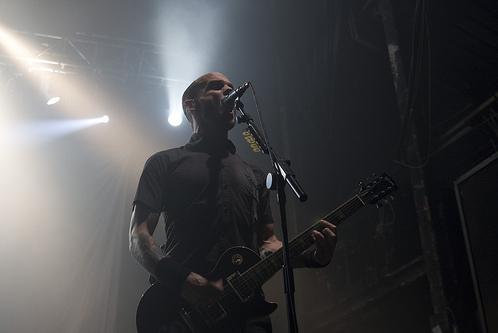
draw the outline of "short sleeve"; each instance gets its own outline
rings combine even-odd
[[[257,181],[258,197],[258,208],[257,206],[258,214],[258,220],[260,224],[273,224],[274,222],[272,214],[271,206],[270,201],[270,191],[266,187],[266,174],[260,169],[258,167],[252,166],[254,175],[255,175]]]
[[[273,224],[274,222],[271,209],[270,198],[270,189],[269,191],[263,183],[261,190],[260,188],[260,197],[258,211],[259,219],[261,224]]]
[[[133,205],[139,202],[145,205],[154,212],[162,212],[164,205],[164,190],[165,178],[167,174],[167,159],[163,156],[158,155],[160,154],[155,154],[147,160],[140,178],[134,200]]]

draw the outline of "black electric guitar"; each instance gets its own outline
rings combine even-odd
[[[277,304],[266,302],[262,297],[258,296],[260,287],[282,268],[283,262],[282,250],[277,251],[264,259],[260,258],[256,252],[244,247],[233,247],[224,252],[211,272],[205,277],[213,281],[222,278],[224,283],[224,290],[220,296],[207,304],[199,305],[188,304],[183,300],[173,296],[161,283],[155,283],[143,294],[137,310],[136,321],[138,333],[151,333],[168,332],[170,326],[181,325],[193,333],[213,333],[229,327],[230,323],[246,319],[271,314],[276,308]],[[323,219],[337,225],[367,204],[380,205],[397,187],[393,180],[384,174],[363,184],[357,194],[327,215]],[[322,226],[317,222],[304,231],[289,243],[290,256],[297,256],[313,244],[313,240],[310,232],[314,230],[321,230]]]

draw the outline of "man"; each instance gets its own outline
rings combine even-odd
[[[275,236],[269,201],[269,192],[264,185],[264,175],[261,170],[245,162],[236,154],[234,145],[228,139],[228,131],[236,125],[232,105],[223,105],[222,100],[234,87],[226,76],[221,73],[214,72],[203,75],[192,83],[183,94],[182,102],[185,115],[192,126],[193,134],[189,142],[184,146],[156,153],[147,161],[140,179],[134,202],[130,228],[130,251],[136,259],[152,276],[190,304],[202,303],[220,294],[224,287],[222,281],[209,281],[202,275],[209,272],[221,254],[229,247],[243,245],[261,253],[273,252],[281,247],[281,243]],[[292,260],[293,267],[323,267],[330,262],[336,243],[335,226],[325,221],[321,221],[326,228],[321,232],[313,231],[315,246]],[[272,332],[268,319],[263,318],[241,323],[229,332]],[[160,214],[164,214],[166,229],[166,243],[159,249],[152,236],[157,225]],[[178,332],[171,328],[170,332]]]

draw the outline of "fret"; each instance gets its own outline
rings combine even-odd
[[[260,287],[282,268],[283,262],[283,251],[280,249],[263,260],[259,262],[242,274],[240,278],[247,284],[254,288]],[[357,211],[357,210],[365,205],[363,201],[359,196],[355,196],[321,219],[337,225]],[[298,255],[308,248],[314,243],[310,233],[313,229],[319,231],[323,228],[320,222],[316,222],[300,234],[293,240],[289,243],[290,256],[294,257]]]
[[[351,199],[333,211],[323,218],[325,220],[337,225],[339,224],[348,217],[365,205],[361,198],[358,196],[356,196]]]

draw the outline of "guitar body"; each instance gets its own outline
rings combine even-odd
[[[178,332],[207,333],[226,331],[230,332],[231,324],[237,324],[246,319],[267,315],[273,312],[278,306],[274,303],[268,303],[259,295],[255,295],[247,299],[239,297],[236,292],[227,295],[222,302],[217,302],[210,306],[201,308],[191,306],[181,299],[172,295],[161,283],[155,283],[143,294],[137,310],[136,321],[138,333],[174,333]],[[224,252],[211,272],[204,277],[212,281],[222,278],[224,282],[225,290],[233,288],[227,280],[230,276],[242,274],[261,260],[255,252],[245,247],[233,247]]]

